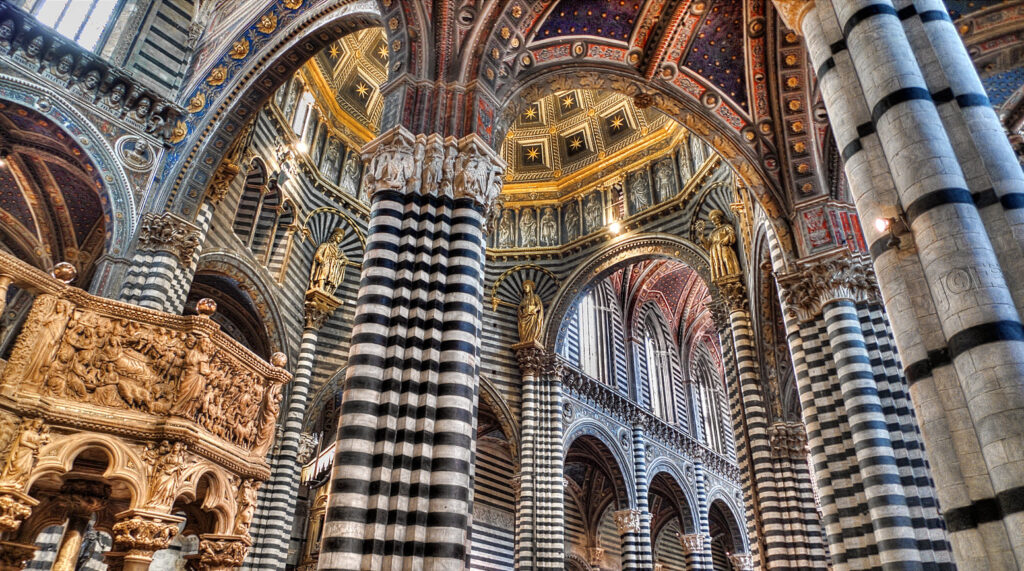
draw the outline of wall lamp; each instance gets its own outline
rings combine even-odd
[[[909,225],[904,214],[901,212],[894,217],[880,217],[875,219],[874,224],[876,230],[881,233],[888,233],[891,245],[899,249],[913,245],[913,239]]]

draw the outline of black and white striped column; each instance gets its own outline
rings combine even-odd
[[[152,309],[173,313],[181,313],[185,305],[195,269],[213,216],[214,205],[207,201],[203,201],[194,224],[168,212],[158,215],[150,213],[143,215],[136,236],[135,249],[121,289],[121,297],[124,301]]]
[[[710,521],[709,516],[710,504],[708,496],[707,483],[703,463],[695,461],[694,466],[695,485],[699,526],[694,538],[689,541],[692,547],[691,552],[688,556],[687,561],[693,571],[713,571],[713,562],[710,537]],[[681,539],[685,553],[687,544],[684,535]]]
[[[632,453],[634,477],[637,500],[637,511],[639,515],[639,525],[637,550],[637,559],[638,569],[649,569],[653,567],[654,561],[651,533],[651,517],[648,498],[649,483],[647,476],[647,468],[645,438],[642,427],[634,426],[632,430]]]
[[[484,253],[483,225],[487,208],[500,191],[501,160],[474,134],[459,140],[433,135],[414,135],[396,126],[363,149],[367,165],[364,184],[370,194],[371,214],[338,435],[337,450],[318,568],[339,570],[386,569],[462,569],[466,558],[472,505],[473,465]]]
[[[299,459],[300,442],[315,362],[317,344],[320,329],[340,304],[339,300],[312,292],[307,294],[304,312],[305,324],[300,342],[299,353],[292,382],[288,386],[288,393],[279,445],[274,448],[278,451],[271,460],[271,478],[260,490],[259,507],[252,524],[254,540],[245,568],[254,570],[281,571],[286,566],[300,484],[301,466]]]
[[[644,558],[644,552],[642,532],[642,512],[638,509],[630,508],[613,512],[613,517],[621,543],[621,559],[623,571],[639,571],[652,568],[652,563],[645,567],[642,562]],[[649,538],[646,544],[650,545]]]
[[[562,367],[557,357],[548,353],[537,345],[516,348],[523,383],[520,473],[520,487],[516,512],[516,569],[563,569],[565,564],[564,513],[564,464],[562,446],[561,381]]]

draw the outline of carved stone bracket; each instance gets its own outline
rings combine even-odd
[[[8,487],[0,487],[0,532],[7,533],[12,533],[18,530],[22,522],[32,514],[32,508],[38,505],[39,501],[16,489]]]
[[[805,427],[802,423],[776,423],[769,427],[769,437],[772,455],[780,458],[805,459],[807,452],[807,439]]]
[[[599,546],[591,546],[586,548],[587,554],[587,562],[592,566],[600,566],[603,562],[605,549]]]
[[[241,567],[252,541],[247,537],[227,535],[204,534],[200,536],[199,553],[188,557],[188,569],[199,571],[224,571]]]
[[[305,328],[321,329],[326,322],[336,309],[342,305],[342,301],[334,296],[315,290],[310,290],[306,292],[304,307]]]
[[[687,534],[679,536],[681,547],[683,552],[688,555],[703,552],[706,538],[703,534],[698,533],[696,534]]]
[[[184,264],[190,264],[193,255],[200,245],[200,232],[197,227],[168,212],[158,215],[149,212],[143,216],[139,229],[137,249],[147,251],[166,251],[172,253]]]
[[[641,511],[636,509],[627,509],[614,512],[612,513],[619,535],[624,535],[628,533],[638,533],[641,528]]]
[[[735,553],[729,555],[730,562],[732,563],[733,568],[739,571],[753,571],[753,560],[751,555],[747,553]]]
[[[844,255],[801,265],[798,270],[778,279],[784,304],[790,315],[795,316],[801,321],[808,321],[817,317],[822,311],[823,306],[832,301],[843,299],[859,302],[878,298],[877,285],[872,267],[869,261]]]

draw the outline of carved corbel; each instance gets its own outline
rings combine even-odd
[[[316,290],[312,290],[307,291],[304,306],[305,328],[319,329],[323,326],[336,309],[342,304],[342,301],[331,295]]]
[[[776,423],[769,427],[769,438],[772,455],[779,458],[787,458],[796,460],[806,459],[807,451],[807,439],[805,427],[802,423]]]
[[[735,553],[728,556],[734,569],[738,571],[753,571],[753,557],[748,553]]]

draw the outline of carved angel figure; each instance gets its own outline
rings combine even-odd
[[[236,535],[248,535],[250,525],[254,516],[257,503],[257,494],[260,484],[251,478],[243,480],[239,486],[237,497],[237,510],[234,525],[233,533]]]
[[[531,280],[524,280],[523,285],[523,297],[518,307],[518,328],[521,343],[529,343],[538,341],[542,334],[543,318],[543,307],[542,300],[534,291],[535,283]]]
[[[170,507],[177,496],[184,478],[184,472],[188,466],[185,445],[181,442],[176,442],[172,445],[167,441],[163,441],[159,446],[149,445],[143,455],[144,459],[150,464],[150,472],[149,487],[150,497],[147,507]]]
[[[328,240],[320,245],[315,253],[310,276],[310,290],[318,291],[333,296],[337,288],[344,279],[348,259],[341,250],[340,245],[345,233],[344,228],[338,228],[333,231]]]
[[[22,421],[20,433],[12,444],[2,473],[0,477],[0,483],[14,487],[19,490],[24,487],[37,460],[40,448],[50,442],[49,428],[43,424],[42,419],[27,419]]]
[[[172,409],[172,413],[190,417],[195,411],[199,404],[199,398],[207,383],[207,379],[211,371],[210,361],[215,348],[211,340],[204,335],[196,339],[186,354],[184,366],[179,387],[178,396]]]
[[[708,251],[711,264],[712,281],[716,283],[741,275],[740,269],[737,257],[733,247],[736,241],[735,231],[731,225],[725,222],[724,213],[716,208],[709,213],[709,218],[715,226],[708,235],[704,237],[704,221],[698,221],[695,225],[700,242]]]

